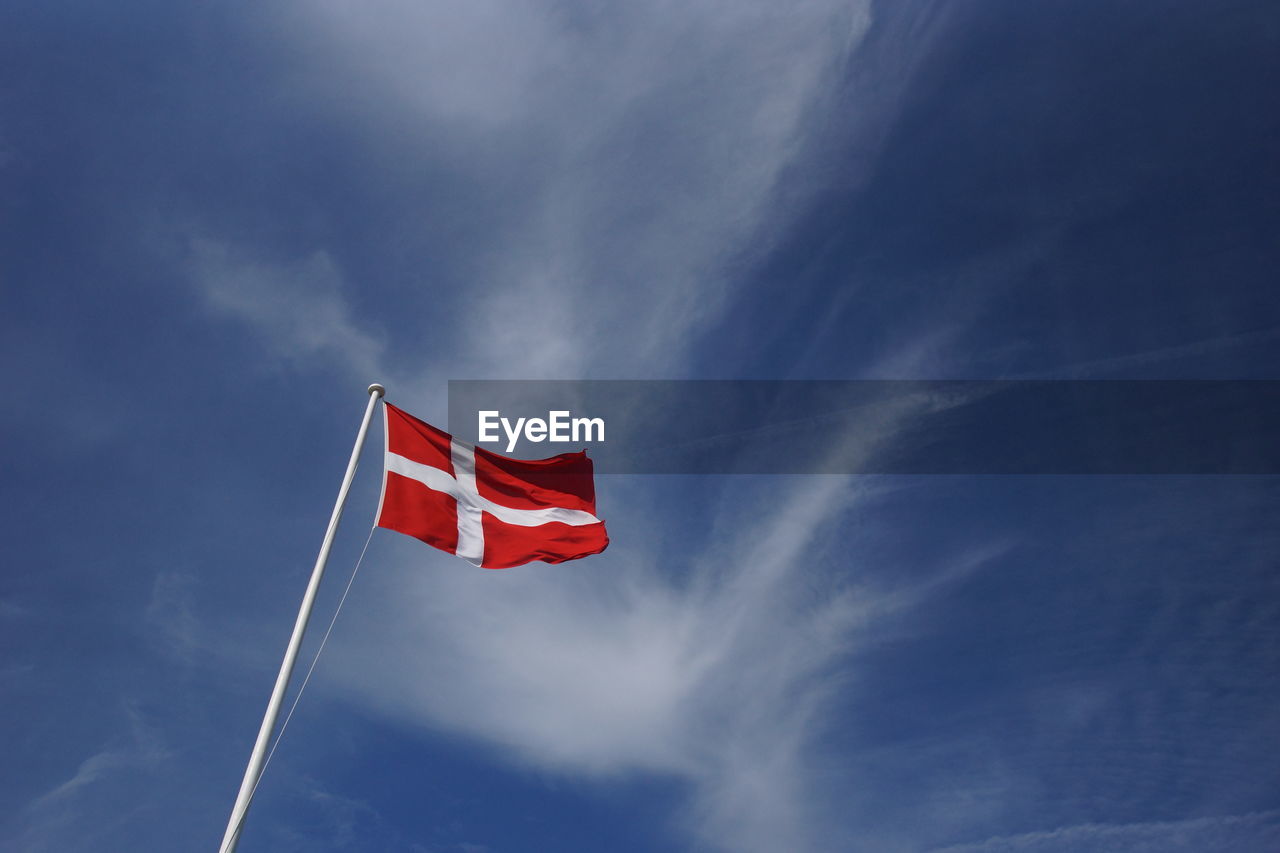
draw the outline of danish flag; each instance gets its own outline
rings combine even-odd
[[[538,460],[516,460],[467,444],[385,402],[386,437],[384,479],[376,525],[417,538],[484,568],[507,568],[538,560],[554,564],[602,552],[609,543],[604,522],[596,516],[592,462],[584,451]]]

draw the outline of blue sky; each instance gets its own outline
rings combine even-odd
[[[494,3],[13,3],[0,10],[0,363],[4,379],[0,590],[0,847],[22,851],[213,850],[220,838],[372,380],[404,409],[443,425],[447,379],[1275,378],[1280,356],[1278,113],[1280,14],[1267,2],[1136,4],[1105,2]],[[487,573],[392,532],[375,531],[364,566],[247,822],[241,851],[818,850],[928,851],[1269,850],[1280,848],[1280,600],[1275,477],[616,477],[597,483],[613,543],[606,554],[576,563]],[[372,521],[378,482],[377,442],[367,448],[316,613],[327,621]]]

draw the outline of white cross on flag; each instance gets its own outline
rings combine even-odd
[[[604,522],[596,516],[592,462],[584,451],[538,460],[515,460],[469,445],[389,404],[385,404],[386,439],[384,479],[376,526],[402,532],[485,568],[508,568],[536,560],[557,563],[602,552],[609,543]]]

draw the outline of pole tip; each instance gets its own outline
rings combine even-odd
[[[385,388],[381,384],[375,383],[368,386],[368,393],[372,395],[374,394],[378,397],[383,397],[385,394]]]

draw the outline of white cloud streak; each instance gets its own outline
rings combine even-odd
[[[379,375],[379,360],[384,349],[380,337],[361,328],[353,316],[343,294],[344,286],[341,274],[328,253],[319,250],[308,257],[288,262],[270,263],[239,253],[232,247],[207,238],[194,238],[191,242],[188,269],[196,287],[212,311],[239,320],[259,332],[273,358],[295,367],[319,363],[364,377]]]
[[[468,283],[468,303],[485,307],[462,318],[462,337],[477,344],[454,365],[464,374],[537,377],[635,372],[679,371],[690,335],[716,319],[724,307],[731,261],[748,248],[759,250],[763,223],[780,214],[777,188],[783,170],[802,148],[813,108],[830,88],[869,24],[869,3],[816,0],[782,7],[764,2],[621,4],[598,9],[564,4],[420,3],[388,0],[374,4],[306,3],[281,26],[325,47],[350,73],[347,97],[331,108],[357,111],[361,119],[394,133],[413,125],[428,137],[470,146],[473,156],[458,163],[461,170],[486,170],[497,139],[497,157],[521,158],[532,194],[515,200],[529,214],[480,249],[481,280]]]
[[[865,604],[847,594],[815,590],[804,573],[814,537],[843,510],[846,481],[831,481],[822,489],[798,486],[774,496],[785,511],[772,521],[722,521],[718,535],[686,563],[659,568],[635,541],[588,566],[500,573],[461,572],[433,560],[411,542],[402,567],[360,612],[378,614],[376,619],[351,626],[328,664],[352,700],[417,724],[457,732],[498,746],[533,767],[598,777],[654,772],[693,783],[696,794],[688,815],[690,828],[707,844],[733,850],[807,849],[810,828],[822,823],[808,806],[806,751],[822,723],[814,718],[831,684],[828,669],[846,646]]]
[[[142,774],[154,778],[158,767],[171,758],[171,752],[163,745],[155,731],[130,704],[122,709],[128,724],[129,737],[120,739],[83,759],[69,777],[27,803],[19,813],[14,835],[6,840],[12,847],[33,853],[103,849],[110,846],[104,839],[132,818],[132,814],[112,807],[116,786],[133,782],[132,778]]]
[[[543,771],[607,778],[648,772],[689,784],[692,794],[682,820],[693,838],[715,849],[754,851],[828,849],[838,824],[818,777],[826,775],[814,746],[830,725],[831,700],[849,685],[845,657],[857,651],[859,632],[882,626],[985,562],[992,553],[974,555],[934,578],[890,590],[834,579],[820,568],[827,562],[844,562],[852,544],[840,525],[869,495],[853,477],[735,479],[707,512],[705,532],[673,561],[658,558],[662,531],[626,530],[612,550],[588,563],[501,572],[459,571],[452,558],[435,557],[410,540],[386,536],[377,545],[385,569],[331,651],[328,671],[351,701],[410,723],[465,735],[499,748],[501,753]],[[644,520],[646,512],[632,501],[647,499],[634,483],[614,495],[605,482],[603,494],[617,518]],[[869,453],[901,420],[884,423],[833,453]]]
[[[1115,825],[1101,824],[1085,824],[1013,836],[995,837],[976,843],[938,848],[933,853],[1065,853],[1084,850],[1100,853],[1156,853],[1176,849],[1194,850],[1206,853],[1227,853],[1274,850],[1280,842],[1280,811],[1273,810],[1242,815],[1214,816],[1175,821]]]

